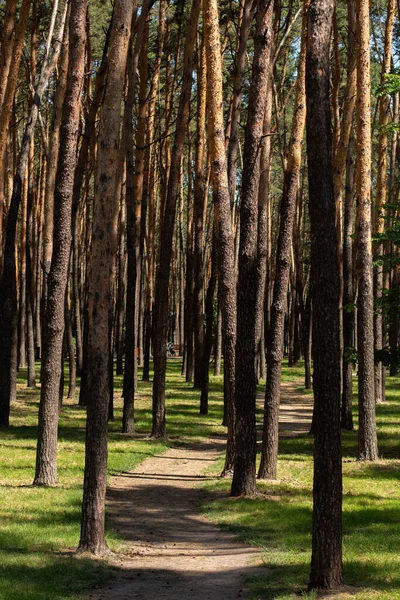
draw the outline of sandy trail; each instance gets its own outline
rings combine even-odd
[[[211,497],[211,493],[199,488],[199,482],[212,478],[202,474],[224,451],[225,443],[223,439],[216,437],[204,442],[171,449],[161,456],[148,458],[134,471],[111,478],[108,494],[108,513],[112,528],[118,531],[127,544],[124,553],[113,558],[111,562],[118,570],[116,579],[105,589],[92,593],[89,597],[98,600],[229,600],[249,597],[249,590],[245,582],[249,575],[255,575],[263,568],[259,551],[237,541],[232,533],[223,531],[200,512],[200,504]],[[293,385],[286,385],[282,387],[281,425],[281,435],[297,435],[307,432],[310,424],[312,409],[311,399],[298,393]]]

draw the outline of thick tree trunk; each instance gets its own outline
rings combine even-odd
[[[87,0],[80,0],[71,10],[69,22],[69,46],[71,50],[69,59],[66,94],[64,101],[60,133],[60,145],[54,197],[54,236],[52,260],[48,280],[48,289],[47,306],[43,329],[43,355],[41,369],[41,396],[39,410],[38,439],[34,485],[51,485],[57,483],[57,450],[58,400],[60,385],[62,354],[63,350],[65,294],[68,277],[71,243],[71,220],[72,198],[80,112],[80,99],[84,70]]]
[[[107,471],[107,426],[110,398],[110,374],[111,334],[113,307],[113,287],[115,278],[118,237],[118,211],[119,199],[115,195],[119,148],[120,117],[134,4],[129,0],[117,0],[114,9],[113,22],[110,38],[109,63],[114,66],[109,71],[99,124],[99,139],[94,203],[92,244],[88,280],[87,417],[85,470],[80,541],[78,551],[101,555],[106,549],[104,526]]]
[[[88,164],[89,152],[94,140],[94,133],[99,106],[104,94],[105,82],[108,64],[107,55],[108,44],[112,19],[109,28],[107,32],[105,46],[101,64],[96,75],[94,94],[85,120],[85,126],[79,151],[75,172],[73,195],[72,212],[72,237],[73,257],[72,270],[73,284],[74,312],[76,332],[76,351],[77,373],[82,376],[83,386],[83,393],[81,381],[80,401],[83,400],[86,374],[83,373],[84,351],[85,343],[84,338],[82,313],[86,308],[81,309],[81,299],[79,274],[80,268],[79,223],[78,217],[82,187],[84,183],[84,178],[88,176]],[[89,206],[87,206],[87,216],[90,212]],[[87,225],[89,225],[89,219],[87,218]]]
[[[43,259],[42,263],[43,275],[42,303],[41,307],[42,319],[42,323],[44,323],[47,306],[47,280],[50,270],[53,248],[54,208],[54,198],[60,142],[60,132],[63,104],[66,88],[68,65],[68,40],[69,32],[66,26],[59,60],[58,71],[59,74],[54,95],[53,112],[48,150],[45,189],[44,221],[43,226]]]
[[[309,588],[336,588],[342,584],[343,577],[342,558],[342,487],[340,421],[340,342],[339,319],[339,281],[332,162],[332,136],[330,116],[330,46],[334,8],[334,0],[312,0],[308,13],[308,30],[306,68],[308,176],[309,186],[309,202],[311,229],[311,292],[313,315],[314,398],[314,462],[312,552]]]

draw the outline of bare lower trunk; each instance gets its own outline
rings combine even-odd
[[[174,228],[179,189],[179,184],[184,141],[189,115],[189,105],[192,80],[194,45],[200,8],[200,0],[193,0],[189,24],[187,29],[184,59],[184,72],[175,133],[164,213],[160,237],[160,262],[157,272],[155,290],[155,301],[153,315],[153,344],[154,366],[153,401],[153,416],[152,437],[164,437],[166,433],[165,412],[166,345],[168,333],[169,289]]]
[[[370,115],[370,89],[369,2],[365,0],[356,0],[357,25],[357,159],[356,187],[357,191],[357,224],[356,228],[358,267],[358,350],[359,416],[358,459],[375,461],[378,457],[375,410],[374,377],[373,285],[371,231],[371,138]]]
[[[256,352],[258,339],[256,307],[261,311],[261,306],[256,299],[258,267],[257,253],[258,247],[258,197],[260,170],[260,146],[262,139],[267,95],[270,79],[273,38],[272,29],[273,4],[262,1],[257,3],[255,42],[247,121],[245,134],[244,157],[240,214],[240,241],[238,262],[237,313],[236,376],[235,417],[235,457],[231,496],[254,495],[256,488],[256,424],[255,415],[256,393]]]
[[[305,60],[306,38],[306,11],[303,20],[302,42],[299,63],[296,92],[295,109],[287,161],[287,167],[284,177],[284,190],[281,202],[280,213],[280,224],[276,260],[275,274],[271,312],[271,321],[268,338],[267,355],[267,379],[265,397],[264,420],[261,461],[258,474],[258,478],[276,478],[278,450],[278,437],[281,372],[281,367],[283,356],[283,343],[285,308],[289,279],[293,232],[301,162],[301,153],[306,114],[305,101]],[[307,2],[304,7],[305,12],[307,8]]]
[[[332,137],[330,115],[330,46],[334,7],[334,0],[316,0],[311,2],[308,14],[308,32],[306,66],[308,173],[309,189],[309,204],[311,228],[311,292],[313,316],[314,397],[315,401],[313,424],[314,436],[314,461],[312,551],[309,588],[338,588],[343,582],[342,551],[342,480],[340,426],[340,371],[339,282],[332,160]]]
[[[112,311],[113,305],[113,287],[115,276],[118,239],[118,212],[119,198],[115,196],[119,145],[120,116],[134,3],[128,0],[116,0],[110,39],[109,62],[114,66],[109,72],[99,124],[99,139],[94,203],[92,245],[88,281],[88,331],[87,364],[88,375],[87,386],[87,419],[85,469],[80,542],[78,551],[102,555],[106,550],[104,530],[106,480],[107,476],[107,427],[110,399],[110,375]]]
[[[48,289],[47,306],[43,329],[43,355],[41,369],[41,396],[39,410],[38,440],[36,458],[35,485],[51,485],[57,483],[57,449],[58,401],[60,386],[62,353],[63,349],[65,296],[69,270],[72,199],[80,110],[80,97],[83,79],[86,31],[85,27],[87,4],[86,0],[78,1],[70,14],[69,27],[69,44],[72,49],[69,59],[66,94],[64,101],[60,135],[61,143],[59,153],[57,174],[55,186],[54,240],[52,261],[48,281]]]

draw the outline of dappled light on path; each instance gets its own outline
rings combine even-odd
[[[215,493],[201,490],[196,484],[216,477],[201,474],[224,450],[223,439],[214,438],[205,444],[193,445],[171,449],[164,455],[148,459],[133,472],[122,474],[112,480],[108,498],[112,526],[129,545],[123,554],[113,561],[118,570],[116,584],[92,597],[103,600],[123,600],[127,599],[150,600],[154,599],[171,600],[228,600],[247,597],[246,578],[262,568],[259,554],[252,547],[239,543],[232,533],[221,530],[206,519],[199,509],[201,503],[212,498]]]
[[[179,444],[162,455],[146,459],[136,470],[112,478],[108,496],[108,508],[112,528],[117,531],[126,544],[124,551],[111,561],[116,569],[116,580],[112,585],[89,597],[97,600],[230,600],[249,597],[248,578],[265,572],[259,550],[239,542],[233,533],[221,529],[209,521],[199,508],[223,492],[201,488],[199,484],[217,479],[215,475],[208,475],[206,470],[225,451],[225,439],[218,436],[196,443]],[[282,436],[305,435],[310,430],[312,413],[312,397],[299,393],[293,384],[282,386],[280,430]]]

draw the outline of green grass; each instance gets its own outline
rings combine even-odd
[[[94,588],[103,586],[115,574],[105,561],[77,558],[73,554],[79,539],[83,472],[85,411],[66,400],[60,418],[58,467],[60,484],[52,488],[32,488],[35,462],[39,390],[26,390],[25,374],[22,370],[18,384],[18,400],[12,408],[11,427],[0,431],[1,456],[0,471],[0,600],[78,600]],[[345,580],[353,592],[340,598],[400,600],[400,378],[387,378],[387,402],[378,407],[377,420],[381,460],[373,464],[356,462],[357,432],[344,432],[343,437],[343,460],[344,482],[343,544]],[[293,600],[300,597],[315,597],[304,592],[309,574],[311,538],[312,484],[312,439],[308,436],[281,440],[278,481],[258,483],[259,495],[251,499],[229,499],[230,480],[218,479],[207,485],[217,495],[204,508],[215,522],[234,531],[238,537],[260,548],[264,557],[265,573],[252,581],[253,600]],[[120,398],[121,378],[115,378],[115,419],[109,426],[109,473],[114,474],[131,469],[147,457],[164,451],[167,446],[189,440],[196,441],[214,433],[222,433],[222,378],[210,377],[210,414],[206,417],[199,415],[199,394],[183,381],[180,361],[172,359],[168,363],[167,398],[167,429],[170,440],[156,443],[145,437],[151,429],[151,384],[140,382],[136,403],[136,437],[120,434],[122,402]],[[285,365],[282,376],[284,382],[297,381],[301,391],[303,373],[301,366],[290,369]],[[107,539],[111,549],[120,547],[118,535],[108,530]],[[217,475],[222,469],[223,459],[212,468]]]
[[[73,555],[79,541],[84,457],[85,425],[86,411],[78,407],[76,401],[65,400],[59,423],[58,485],[50,488],[32,487],[35,465],[39,390],[27,390],[26,385],[26,372],[22,369],[19,375],[17,401],[12,407],[11,426],[0,430],[1,461],[0,466],[0,600],[70,600],[79,598],[90,589],[101,586],[114,575],[105,561],[78,558]],[[145,436],[151,431],[151,384],[139,381],[139,389],[136,399],[136,430],[139,436],[128,436],[120,433],[122,413],[121,378],[115,377],[115,419],[109,426],[109,475],[129,470],[148,457],[165,451],[166,447],[183,439],[195,440],[215,432],[222,432],[221,424],[222,388],[221,378],[212,382],[213,397],[210,403],[210,416],[199,416],[199,393],[192,390],[190,384],[185,383],[180,375],[180,362],[170,360],[168,364],[167,397],[167,426],[170,440],[156,443]],[[120,542],[116,533],[108,531],[107,542],[112,549],[119,548]]]
[[[345,582],[351,588],[339,598],[393,600],[400,599],[400,383],[399,378],[387,378],[387,402],[377,408],[378,437],[381,459],[376,463],[363,463],[356,461],[357,431],[343,433],[343,550]],[[277,481],[258,482],[259,493],[255,498],[247,499],[228,498],[230,481],[222,480],[208,485],[226,495],[204,507],[209,517],[217,523],[235,532],[239,538],[262,549],[266,574],[252,581],[253,599],[293,600],[299,597],[316,597],[305,592],[309,575],[310,563],[312,504],[312,439],[307,436],[281,440]],[[290,381],[290,376],[298,377],[302,373],[284,366],[283,381]],[[354,418],[357,427],[356,404]]]

